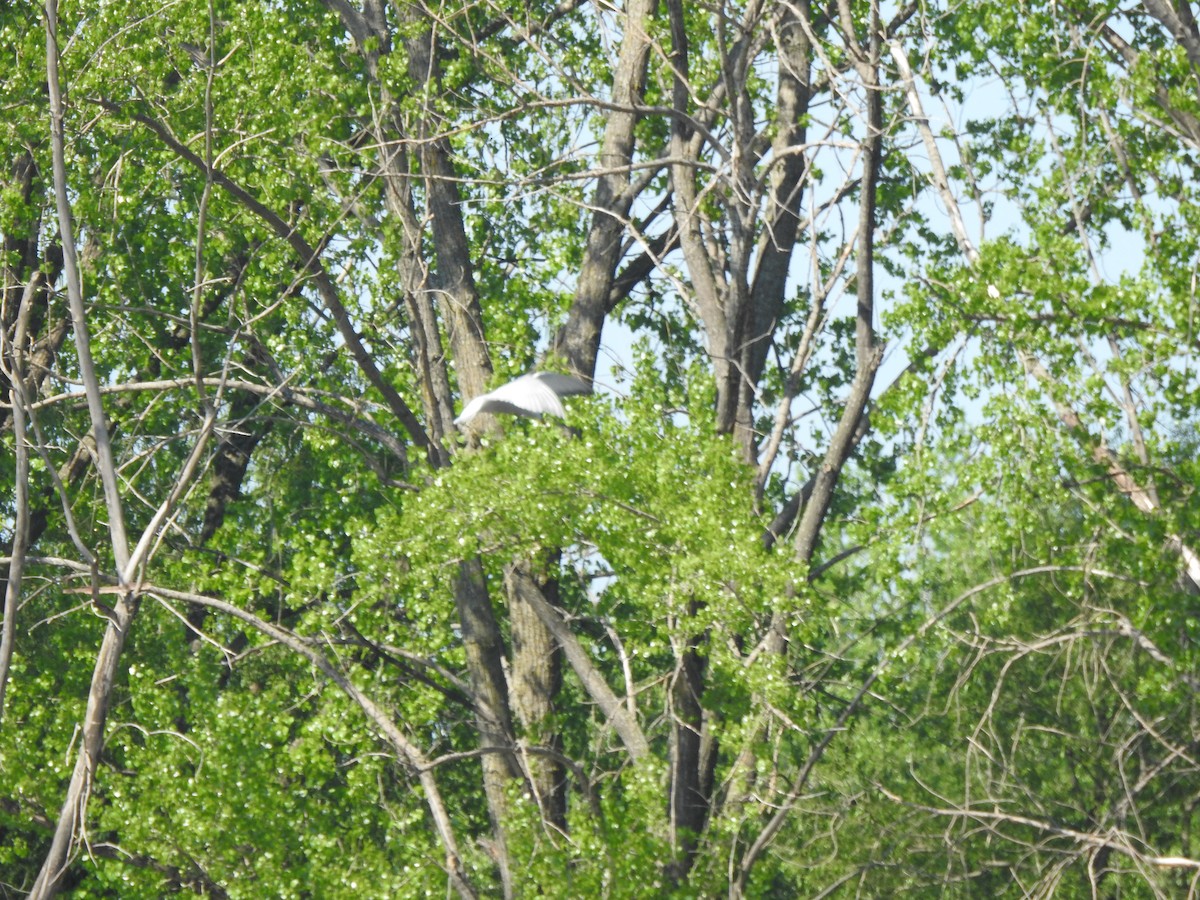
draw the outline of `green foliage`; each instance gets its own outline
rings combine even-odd
[[[887,26],[911,61],[978,259],[956,234],[886,45],[880,61],[885,120],[874,226],[876,341],[889,349],[872,393],[869,427],[838,474],[812,561],[794,558],[788,505],[830,472],[827,453],[859,371],[857,288],[865,96],[843,28],[869,38],[866,4],[846,23],[813,18],[799,188],[801,227],[779,299],[750,335],[769,349],[745,422],[765,471],[745,464],[746,444],[717,431],[718,370],[745,360],[702,328],[695,266],[668,239],[682,177],[695,190],[705,263],[726,312],[764,292],[753,268],[773,250],[771,191],[781,173],[778,80],[791,7],[740,21],[757,6],[684,4],[688,97],[676,111],[672,23],[664,6],[643,24],[652,40],[638,110],[618,273],[647,266],[633,291],[599,301],[634,340],[594,397],[569,399],[566,422],[511,419],[477,437],[446,433],[433,370],[455,351],[454,262],[468,263],[495,385],[531,368],[568,318],[582,273],[600,259],[598,181],[615,170],[604,141],[626,21],[608,5],[385,5],[384,31],[361,35],[335,2],[63,3],[60,25],[67,179],[93,354],[113,439],[122,504],[133,541],[168,506],[139,572],[140,610],[127,636],[77,853],[66,871],[73,897],[445,896],[447,853],[426,774],[436,782],[467,880],[483,895],[499,894],[506,853],[513,896],[722,896],[744,874],[747,897],[817,896],[841,887],[871,896],[1184,896],[1191,871],[1160,858],[1198,859],[1195,745],[1200,603],[1183,573],[1200,531],[1196,372],[1197,94],[1186,50],[1148,13],[1105,1],[1072,5],[938,4]],[[0,726],[0,894],[28,891],[42,864],[74,765],[115,565],[63,297],[40,7],[0,9],[0,258],[3,280],[2,460],[14,457],[10,380],[18,302],[34,267],[54,281],[30,313],[33,533]],[[504,674],[522,634],[504,584],[509,565],[526,565],[650,749],[637,761],[580,672],[567,663],[546,723],[513,724],[520,772],[495,792],[482,775],[486,718],[457,591],[464,564],[479,563]],[[673,805],[681,742],[694,733],[711,755],[703,830],[685,834]],[[446,455],[426,454],[347,348],[352,336]],[[526,778],[531,759],[560,761],[568,789],[562,821],[548,821]],[[455,261],[434,226],[433,178],[454,184],[466,247]],[[276,627],[348,680],[422,756],[412,759],[309,656],[263,632]],[[0,466],[0,520],[6,549],[17,517],[14,466]],[[319,265],[347,311],[349,336],[316,282]],[[684,125],[697,157],[674,169],[672,134]],[[210,411],[217,422],[193,474],[185,468]],[[436,310],[432,341],[413,311],[427,296]],[[186,597],[229,603],[251,621]]]

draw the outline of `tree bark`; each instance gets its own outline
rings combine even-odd
[[[485,792],[492,821],[495,845],[494,852],[507,896],[511,893],[511,880],[506,845],[505,817],[507,809],[506,790],[510,781],[521,775],[514,753],[513,727],[504,674],[505,647],[488,592],[482,562],[477,557],[460,563],[454,586],[454,594],[472,691],[477,703],[476,721],[481,747],[494,752],[484,752],[481,757]]]
[[[747,37],[761,11],[757,5],[747,8],[723,59],[721,93],[728,98],[732,146],[721,153],[731,172],[716,192],[726,208],[728,223],[721,243],[710,237],[696,182],[700,142],[693,132],[690,97],[710,93],[695,88],[689,81],[688,44],[682,0],[670,0],[672,89],[671,177],[681,247],[707,340],[717,388],[716,427],[719,433],[731,433],[748,465],[758,461],[758,437],[754,422],[754,407],[772,336],[784,307],[788,275],[796,242],[807,156],[799,151],[806,138],[806,119],[810,100],[811,32],[807,2],[781,7],[776,24],[780,69],[771,146],[773,157],[765,211],[756,207],[759,190],[754,170],[759,154],[751,104],[738,75],[752,44]],[[764,231],[755,244],[755,220],[765,218]]]
[[[4,584],[3,625],[0,634],[0,726],[3,722],[4,702],[16,637],[16,618],[23,579],[24,564],[30,537],[30,503],[29,488],[30,466],[26,414],[29,399],[24,362],[24,350],[33,299],[39,288],[40,273],[35,273],[26,286],[19,304],[11,346],[7,340],[7,329],[0,336],[0,367],[8,378],[11,389],[9,393],[14,434],[15,458],[12,540],[8,555],[10,560]]]
[[[695,861],[699,838],[706,825],[711,809],[714,766],[717,754],[715,743],[705,729],[702,695],[705,688],[707,661],[702,652],[709,638],[705,634],[690,641],[680,656],[671,687],[670,796],[670,815],[672,842],[676,856],[666,867],[667,876],[677,883],[683,882]]]
[[[631,0],[625,11],[623,37],[613,78],[611,100],[614,106],[607,119],[600,156],[601,169],[591,206],[594,210],[574,298],[566,321],[554,338],[553,353],[562,357],[573,372],[587,379],[594,377],[603,324],[609,308],[609,297],[621,255],[625,224],[634,198],[630,190],[630,170],[635,140],[634,127],[638,119],[636,109],[645,88],[647,65],[651,43],[646,28],[655,6],[654,0]]]
[[[91,359],[90,344],[74,244],[73,229],[67,189],[63,132],[63,104],[58,75],[57,0],[47,0],[45,11],[47,66],[55,194],[70,308],[81,375],[86,390],[99,470],[109,517],[109,532],[120,585],[126,588],[130,555],[116,470],[97,378]],[[82,838],[86,825],[86,806],[100,754],[113,686],[123,646],[137,609],[137,597],[130,589],[122,592],[111,610],[97,657],[87,701],[79,750],[49,848],[30,894],[31,900],[46,900],[56,894],[75,843]]]
[[[740,337],[740,366],[743,373],[738,396],[737,430],[734,435],[748,461],[757,459],[757,435],[753,429],[752,411],[756,400],[754,388],[762,379],[772,337],[784,309],[788,276],[796,247],[805,179],[809,166],[808,156],[796,150],[807,141],[807,119],[811,97],[810,75],[812,50],[809,37],[812,31],[808,0],[782,5],[777,26],[780,73],[776,97],[776,130],[770,147],[774,157],[764,233],[758,242],[756,269],[750,291],[751,309],[746,333]]]
[[[671,123],[671,181],[679,243],[694,294],[694,301],[704,327],[718,393],[717,431],[728,431],[734,417],[729,401],[731,360],[724,294],[725,286],[716,269],[714,256],[706,246],[702,229],[702,216],[696,184],[695,160],[700,146],[689,123],[690,84],[689,79],[689,44],[682,0],[668,0],[672,42],[671,53],[673,117]]]
[[[793,547],[795,559],[806,567],[810,566],[843,468],[870,425],[866,413],[883,349],[875,340],[873,273],[877,187],[883,150],[883,118],[882,95],[879,85],[880,41],[878,2],[872,1],[867,46],[861,45],[855,34],[849,0],[838,0],[845,42],[866,95],[865,133],[861,141],[863,174],[861,179],[856,270],[856,323],[855,342],[856,372],[838,424],[827,446],[820,467],[800,495],[802,502]],[[771,837],[765,829],[743,857],[731,888],[731,897],[743,897],[751,869]],[[782,616],[775,614],[761,647],[771,656],[787,652],[787,626]],[[735,767],[735,784],[740,787],[733,801],[739,804],[751,782],[752,748],[747,747]],[[767,827],[777,829],[779,817],[774,817]]]
[[[447,331],[461,394],[467,400],[486,391],[492,374],[492,367],[485,337],[481,304],[475,283],[469,245],[462,217],[462,203],[448,139],[434,136],[438,125],[430,116],[423,116],[418,123],[418,152],[427,195],[428,210],[437,262],[437,285],[443,323]],[[405,41],[410,78],[430,97],[437,92],[440,78],[436,57],[436,43],[433,30],[426,28],[419,35]]]
[[[648,756],[651,748],[637,721],[607,684],[603,676],[596,668],[586,650],[575,636],[560,614],[544,597],[532,579],[518,577],[514,582],[524,594],[524,598],[552,634],[585,690],[595,702],[619,736],[633,761],[637,762]]]
[[[856,373],[838,425],[829,443],[811,492],[801,515],[794,543],[796,559],[805,564],[810,563],[842,469],[856,444],[855,435],[868,404],[876,373],[882,358],[882,348],[875,343],[874,305],[875,295],[873,283],[876,204],[876,193],[883,150],[883,119],[882,96],[879,83],[880,39],[877,2],[872,3],[870,34],[865,49],[854,36],[853,19],[848,0],[839,0],[843,29],[853,62],[865,90],[867,114],[863,141],[863,173],[860,188],[858,247],[856,262]]]
[[[430,458],[435,466],[446,466],[450,461],[443,439],[454,434],[445,360],[428,290],[435,286],[460,391],[466,400],[486,390],[492,373],[454,169],[447,139],[436,137],[437,123],[430,114],[419,117],[416,135],[404,135],[393,98],[377,77],[378,57],[390,49],[394,40],[383,3],[366,0],[361,11],[345,0],[326,0],[326,5],[337,12],[363,55],[381,98],[382,113],[372,122],[386,184],[389,212],[400,219],[407,251],[402,278],[422,377],[423,395],[432,431]],[[512,716],[504,673],[505,645],[491,602],[480,559],[463,561],[454,582],[454,594],[472,688],[483,710],[476,715],[481,747],[490,751],[481,755],[485,791],[493,826],[494,852],[507,896],[512,888],[504,827],[507,783],[520,774],[513,748]],[[439,79],[435,37],[419,6],[400,11],[404,33],[417,32],[403,41],[410,76],[420,91],[436,92]],[[402,168],[399,146],[415,137],[437,265],[434,283],[425,278],[421,263],[422,231],[412,206],[408,171]]]
[[[527,598],[530,589],[538,589],[552,607],[558,608],[557,581],[549,577],[539,586],[526,563],[513,563],[506,569],[506,580],[512,636],[512,655],[510,689],[511,704],[527,741],[554,752],[530,757],[526,765],[534,793],[545,820],[561,830],[566,830],[567,772],[557,755],[562,753],[562,741],[554,717],[555,703],[562,686],[562,653],[551,633]]]

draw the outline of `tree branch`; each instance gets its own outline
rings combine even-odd
[[[175,154],[217,184],[259,218],[281,239],[289,244],[301,262],[302,271],[312,272],[318,292],[359,368],[383,398],[415,444],[430,453],[432,444],[419,421],[393,386],[384,378],[363,344],[340,297],[337,287],[321,263],[319,251],[310,245],[299,232],[220,170],[212,167],[175,137],[164,124],[150,116],[136,112],[130,113],[122,104],[107,100],[99,100],[103,108],[126,115],[153,131]]]
[[[101,479],[109,520],[108,527],[121,591],[107,625],[96,660],[88,696],[79,750],[51,842],[30,894],[30,900],[48,900],[57,893],[73,847],[85,827],[86,806],[103,741],[105,723],[122,648],[137,607],[136,597],[127,587],[130,557],[116,467],[100,392],[100,383],[93,364],[75,247],[73,226],[67,186],[63,129],[64,106],[59,80],[57,0],[47,0],[44,11],[54,184],[68,295],[80,373],[84,383],[96,452],[96,463]]]
[[[21,590],[24,564],[30,538],[29,457],[26,416],[28,405],[24,359],[24,350],[33,297],[39,286],[41,273],[35,272],[24,289],[16,317],[16,326],[12,346],[7,346],[7,331],[0,328],[0,364],[11,386],[13,431],[15,448],[14,503],[11,553],[5,585],[3,613],[3,629],[0,635],[0,726],[3,722],[4,703],[14,649],[16,618]]]
[[[205,595],[144,584],[141,588],[147,595],[190,602],[216,610],[239,620],[305,658],[322,672],[360,708],[396,751],[400,759],[417,775],[425,795],[426,802],[446,854],[445,867],[454,887],[462,898],[474,898],[476,893],[467,879],[450,819],[432,771],[431,764],[383,710],[323,655],[291,631],[266,621],[251,613],[225,601]]]
[[[531,606],[558,643],[583,686],[615,729],[634,761],[641,760],[649,754],[649,745],[636,720],[620,701],[591,661],[587,653],[561,616],[547,601],[538,587],[526,573],[514,569],[512,575],[514,591],[519,592],[523,600]]]

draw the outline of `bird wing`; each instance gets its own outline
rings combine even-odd
[[[566,414],[561,402],[553,386],[543,376],[547,373],[535,373],[522,376],[492,391],[489,396],[488,411],[500,411],[536,418],[548,413],[561,417]]]
[[[483,394],[477,396],[467,403],[458,417],[454,421],[454,425],[461,426],[466,424],[484,411],[484,407],[488,400],[489,394]]]
[[[481,413],[505,413],[535,418],[548,414],[562,417],[566,414],[559,397],[591,392],[591,385],[575,376],[541,372],[524,375],[489,392],[473,398],[464,408],[459,417],[454,420],[456,425],[464,425]]]

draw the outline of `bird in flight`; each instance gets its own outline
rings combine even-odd
[[[539,418],[548,413],[562,418],[565,414],[561,399],[566,396],[592,393],[592,389],[589,383],[575,376],[546,372],[536,372],[521,376],[489,392],[477,396],[467,403],[462,412],[454,421],[455,426],[463,427],[481,413],[505,413],[532,418]]]

